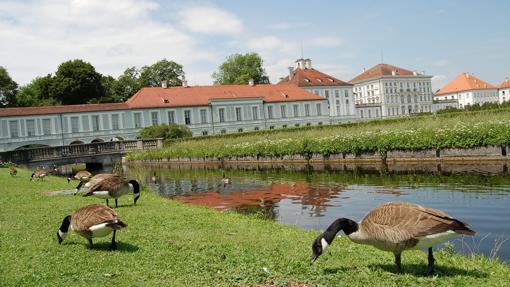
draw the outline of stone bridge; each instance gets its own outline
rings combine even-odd
[[[162,148],[163,144],[163,139],[140,139],[136,140],[117,141],[74,145],[51,147],[47,147],[24,149],[4,152],[0,152],[0,161],[7,162],[11,162],[33,168],[39,166],[45,166],[54,165],[59,166],[69,164],[84,163],[88,166],[107,166],[112,165],[116,162],[121,161],[122,156],[131,151],[148,150]]]

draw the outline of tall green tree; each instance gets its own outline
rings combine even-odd
[[[269,79],[263,67],[263,59],[256,53],[248,53],[246,54],[236,54],[229,56],[227,60],[220,66],[218,71],[214,72],[212,76],[215,84],[225,85],[228,84],[247,84],[250,79],[253,79],[256,84],[269,84]]]
[[[73,104],[82,104],[102,98],[105,94],[105,90],[102,84],[102,75],[94,70],[96,69],[89,63],[79,59],[63,62],[58,68],[53,79],[50,91],[51,96],[64,105]]]
[[[16,106],[16,96],[18,85],[9,75],[7,71],[4,67],[0,66],[0,107],[9,107]]]
[[[168,80],[168,86],[179,86],[183,84],[181,80],[184,76],[183,68],[182,65],[172,61],[168,61],[166,58],[157,62],[150,66],[146,66],[142,67],[140,74],[140,82],[141,86],[150,86],[154,87],[160,85],[162,80]]]
[[[50,96],[50,89],[52,82],[52,78],[50,74],[46,76],[42,77],[37,77],[30,83],[20,88],[16,96],[17,106],[23,107],[34,106],[43,106],[59,104],[61,103]]]
[[[130,67],[125,70],[123,74],[119,76],[113,84],[113,89],[118,97],[123,101],[127,100],[130,97],[136,93],[141,87],[140,79],[140,74],[139,70],[134,67]]]

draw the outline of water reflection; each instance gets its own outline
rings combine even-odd
[[[440,173],[388,172],[383,174],[376,168],[368,171],[359,169],[314,171],[309,168],[302,170],[268,169],[262,168],[224,169],[177,167],[179,168],[136,166],[126,169],[127,177],[136,177],[162,196],[188,203],[201,205],[220,210],[227,210],[247,214],[256,214],[283,224],[296,225],[302,228],[322,230],[337,217],[347,217],[359,221],[367,211],[383,202],[392,201],[408,201],[440,209],[470,224],[477,233],[471,248],[466,248],[460,241],[456,243],[458,250],[471,250],[474,245],[476,250],[489,256],[496,240],[510,236],[510,226],[506,221],[510,216],[510,178],[506,175],[490,175],[480,172],[480,168],[476,167],[471,174],[456,173],[444,175]],[[510,260],[510,244],[504,244],[499,255],[506,260]],[[222,179],[223,172],[233,180],[230,184],[223,184]]]

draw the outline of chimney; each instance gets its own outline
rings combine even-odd
[[[288,67],[289,73],[289,80],[292,80],[294,71],[293,67]]]
[[[307,69],[311,69],[312,68],[311,63],[311,59],[307,58],[309,59],[305,59],[304,64],[305,64],[305,68]]]
[[[366,70],[366,68],[364,68],[363,67],[362,72],[365,72]]]
[[[254,84],[254,79],[252,78],[250,78],[248,82],[249,86],[254,86],[255,82]]]
[[[418,72],[417,74],[417,71],[413,71],[413,76],[417,76]]]
[[[465,75],[466,78],[469,79],[469,73],[466,72]]]
[[[296,67],[300,69],[305,69],[305,59],[301,58],[297,60],[296,61]]]
[[[188,85],[187,80],[183,79],[182,82],[182,86],[186,88],[188,87]]]
[[[161,87],[164,89],[168,88],[168,81],[166,80],[162,80],[161,83]]]
[[[392,70],[392,76],[396,76],[396,70]]]

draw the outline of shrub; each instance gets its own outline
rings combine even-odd
[[[168,124],[162,124],[160,125],[146,127],[140,130],[140,138],[163,138],[166,140],[173,140],[183,138],[191,137],[192,135],[190,131],[187,127],[174,124],[166,125]]]

